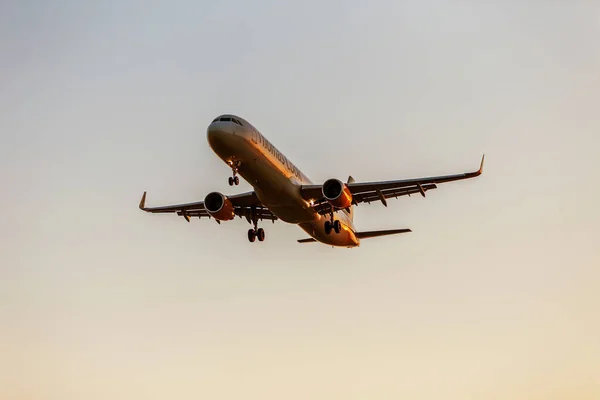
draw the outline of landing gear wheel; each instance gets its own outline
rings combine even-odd
[[[326,220],[324,224],[325,234],[329,235],[330,234],[332,229],[332,225],[330,221]]]
[[[259,228],[256,232],[256,235],[259,241],[261,242],[265,240],[265,233],[263,228]]]
[[[256,234],[254,230],[255,229],[249,229],[248,232],[248,239],[250,242],[254,242],[256,238]]]
[[[333,228],[335,231],[335,232],[339,234],[341,231],[341,224],[339,220],[335,220],[333,224]]]
[[[241,163],[238,161],[228,161],[228,163],[232,170],[232,176],[228,178],[229,185],[231,186],[235,185],[239,185],[239,179],[237,176],[239,166],[240,167]]]

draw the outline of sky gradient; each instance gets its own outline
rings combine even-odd
[[[278,1],[166,2],[105,1],[94,4],[63,0],[54,2],[0,2],[0,236],[0,398],[5,399],[399,399],[600,399],[600,290],[599,206],[600,3],[596,1],[401,1],[308,1],[289,5]],[[225,183],[230,172],[206,144],[206,126],[222,112],[245,117],[314,182],[353,175],[356,180],[388,180],[476,170],[482,153],[487,154],[484,174],[477,179],[441,185],[429,194],[357,207],[355,221],[360,230],[411,228],[414,233],[363,241],[357,250],[295,243],[306,234],[293,225],[264,223],[267,242],[249,244],[244,219],[222,224],[142,213],[136,206],[146,189],[148,206],[201,200],[209,191],[249,191],[246,181],[233,190]]]

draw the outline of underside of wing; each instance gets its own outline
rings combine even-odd
[[[261,220],[269,220],[273,221],[278,220],[276,216],[262,204],[254,191],[225,197],[231,202],[235,216],[244,217],[250,222],[254,219]],[[145,207],[146,195],[145,191],[139,205],[140,210],[152,213],[173,213],[179,216],[183,216],[189,223],[191,217],[196,217],[200,218],[205,217],[211,218],[212,216],[206,208],[204,201],[165,206],[149,207]]]
[[[252,222],[252,213],[254,212],[257,219],[260,220],[269,220],[274,221],[278,219],[271,211],[266,208],[259,207],[255,207],[253,212],[253,207],[235,207],[234,210],[235,215],[239,217],[244,217],[249,221],[247,222]],[[211,218],[211,215],[205,210],[191,211],[178,211],[177,215],[181,216],[196,217],[200,218],[205,217]]]
[[[204,201],[165,206],[147,207],[145,205],[147,193],[144,192],[139,204],[139,208],[144,211],[152,213],[172,213],[184,210],[188,211],[205,210],[204,205]]]
[[[417,194],[421,192],[420,188],[412,187],[402,187],[404,188],[392,189],[387,189],[381,190],[379,194],[375,191],[359,193],[353,195],[354,203],[358,204],[361,203],[369,203],[376,201],[380,201],[392,198],[397,198],[401,196],[408,195]],[[314,207],[319,214],[326,215],[331,212],[331,206],[325,199],[321,199],[314,204]],[[437,188],[436,184],[427,184],[422,186],[423,192]]]
[[[353,194],[369,192],[374,192],[392,189],[409,188],[416,189],[419,193],[424,187],[424,185],[433,185],[434,189],[436,184],[473,178],[481,175],[483,170],[484,158],[486,156],[483,156],[478,170],[473,172],[441,176],[389,181],[374,182],[352,183],[348,184],[348,187]]]
[[[424,197],[427,191],[438,188],[438,184],[472,178],[479,176],[483,172],[484,155],[481,160],[480,166],[477,171],[451,175],[409,179],[388,181],[370,182],[356,182],[352,179],[345,184],[345,190],[349,191],[352,197],[352,204],[356,205],[360,203],[370,203],[374,201],[380,201],[387,207],[387,199],[406,195],[419,194]],[[304,185],[301,190],[303,198],[311,202],[318,213],[323,214],[327,214],[331,212],[332,206],[328,200],[323,196],[323,185]]]

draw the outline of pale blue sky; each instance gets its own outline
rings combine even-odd
[[[294,5],[271,1],[205,3],[110,1],[91,4],[74,1],[0,3],[0,207],[0,397],[18,399],[281,399],[331,398],[432,399],[593,399],[600,397],[600,251],[598,247],[599,203],[600,3],[582,1],[502,1],[302,2]],[[331,177],[382,180],[461,172],[477,168],[481,154],[486,152],[486,170],[479,179],[442,185],[424,199],[419,196],[357,207],[356,222],[361,230],[411,227],[412,234],[364,241],[358,250],[295,243],[306,235],[293,225],[267,223],[267,242],[248,244],[243,219],[224,224],[143,213],[136,208],[143,190],[148,190],[148,205],[201,200],[210,191],[230,192],[227,168],[207,146],[205,128],[220,113],[235,113],[249,120],[316,183]],[[236,190],[250,189],[244,181]]]

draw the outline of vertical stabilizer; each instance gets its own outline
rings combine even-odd
[[[353,221],[354,213],[354,207],[353,205],[349,207],[348,211],[350,219]],[[349,176],[347,182],[347,184],[350,184],[355,182],[354,178],[351,176]]]

